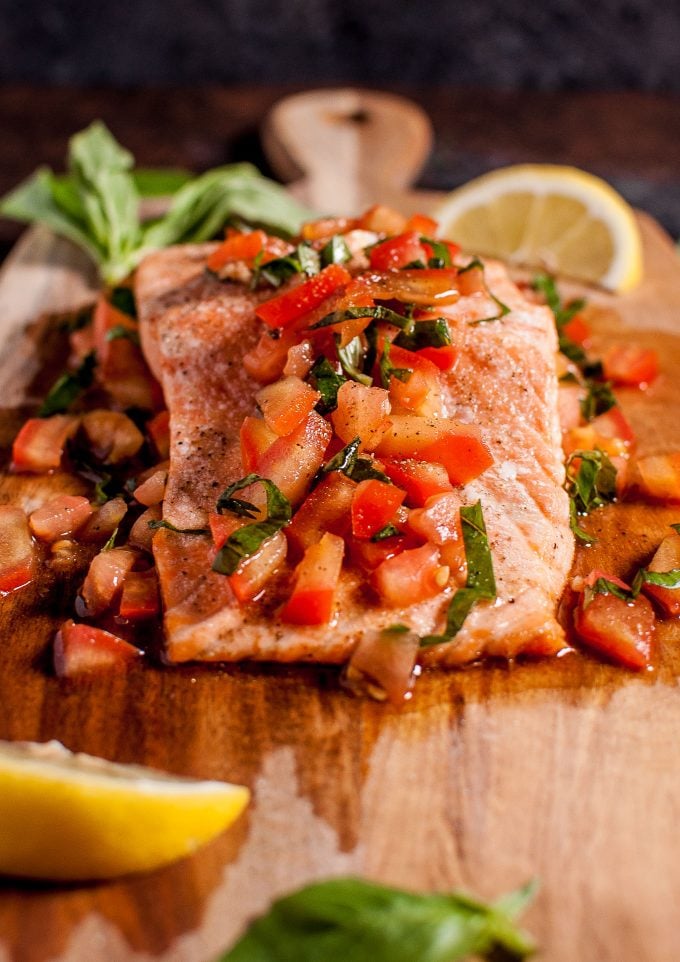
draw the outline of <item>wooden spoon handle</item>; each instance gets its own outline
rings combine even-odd
[[[426,114],[413,102],[391,94],[359,89],[348,88],[309,91],[286,98],[277,104],[266,119],[262,134],[264,148],[275,172],[285,181],[297,180],[293,188],[298,197],[319,211],[340,214],[356,214],[369,204],[394,202],[414,181],[429,155],[433,139],[431,124]]]

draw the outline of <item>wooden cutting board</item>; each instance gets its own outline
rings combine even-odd
[[[233,666],[138,667],[126,677],[67,684],[52,677],[49,666],[50,638],[71,603],[55,585],[44,582],[0,601],[0,738],[61,740],[71,748],[180,773],[247,783],[254,791],[253,805],[234,828],[192,858],[151,875],[103,885],[60,887],[0,882],[0,962],[211,962],[275,896],[316,878],[349,873],[423,890],[463,887],[490,898],[537,876],[542,888],[526,918],[547,962],[676,962],[680,955],[680,866],[675,844],[680,804],[680,629],[676,622],[660,626],[658,670],[639,676],[575,653],[552,663],[475,667],[459,672],[429,673],[420,679],[415,698],[400,711],[345,694],[334,669]],[[264,140],[283,173],[308,172],[295,191],[320,209],[352,212],[378,199],[429,209],[434,198],[408,191],[429,147],[429,125],[413,106],[379,95],[342,91],[310,95],[281,105],[271,116]],[[0,276],[0,442],[4,456],[23,417],[64,361],[59,332],[45,312],[76,306],[92,296],[94,273],[74,248],[41,229],[25,234]],[[598,340],[634,338],[659,349],[663,373],[645,397],[633,390],[620,395],[646,453],[680,447],[680,265],[669,240],[652,220],[640,214],[647,272],[642,287],[623,298],[591,294],[602,309],[597,325]],[[600,565],[623,575],[645,560],[680,511],[632,504],[603,509],[593,520],[599,544],[578,554],[577,571]],[[64,486],[63,478],[21,478],[5,473],[0,479],[0,499],[31,506]]]

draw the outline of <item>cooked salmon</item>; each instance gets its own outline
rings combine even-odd
[[[499,320],[485,320],[499,313],[498,303],[485,293],[468,295],[441,311],[449,319],[452,341],[460,350],[460,360],[454,371],[444,375],[444,401],[447,417],[477,425],[495,460],[492,466],[462,490],[464,502],[482,501],[498,590],[497,600],[476,605],[454,641],[423,650],[425,664],[460,665],[490,654],[510,658],[522,652],[554,653],[564,646],[564,635],[555,613],[574,555],[558,422],[555,328],[549,309],[526,300],[499,263],[486,262],[486,279],[490,292],[511,310]],[[240,462],[239,429],[244,417],[256,413],[255,395],[260,387],[246,373],[242,360],[263,331],[254,309],[272,293],[251,292],[238,283],[222,283],[205,273],[205,260],[215,245],[174,247],[148,256],[137,271],[136,289],[143,347],[150,366],[163,385],[171,426],[170,468],[163,517],[179,528],[204,528],[221,490],[245,473]],[[276,614],[282,599],[270,592],[265,606],[239,606],[225,577],[211,570],[214,549],[209,536],[159,530],[153,541],[164,603],[167,660],[247,660],[346,662],[363,633],[404,621],[422,635],[442,630],[453,586],[434,598],[404,609],[386,608],[371,595],[361,575],[350,568],[342,570],[334,621],[322,627],[301,627],[280,622]],[[290,567],[279,576],[284,584]]]

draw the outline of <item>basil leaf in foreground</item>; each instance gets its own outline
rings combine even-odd
[[[259,509],[252,503],[232,497],[235,492],[256,483],[260,483],[265,487],[267,506],[267,519],[247,524],[233,532],[217,553],[211,569],[224,575],[233,575],[243,560],[255,554],[266,540],[274,535],[290,522],[292,515],[292,509],[289,501],[272,481],[255,474],[250,474],[227,488],[219,498],[217,504],[218,512],[230,511],[240,517],[255,518]]]
[[[360,437],[356,437],[344,447],[325,464],[321,470],[321,474],[327,474],[335,471],[339,471],[345,474],[349,477],[352,477],[352,472],[357,462],[358,453],[361,443]]]
[[[387,322],[402,329],[411,330],[414,324],[412,318],[408,317],[382,305],[353,307],[332,312],[324,316],[321,320],[310,326],[309,330],[314,330],[343,323],[344,321],[366,317]]]
[[[38,412],[38,417],[46,417],[67,411],[79,396],[92,385],[94,377],[94,369],[96,365],[96,357],[94,352],[90,352],[83,360],[78,368],[73,372],[65,373],[58,378],[46,396]]]
[[[348,474],[351,479],[357,482],[374,479],[389,484],[393,484],[392,480],[383,472],[375,467],[375,463],[372,459],[363,457],[358,457]]]
[[[535,950],[534,941],[517,927],[515,920],[533,897],[535,886],[530,884],[495,903],[487,904],[461,893],[421,894],[380,885],[355,878],[340,878],[309,885],[274,902],[267,914],[255,920],[239,942],[219,962],[457,962],[473,955],[490,961],[519,962]]]
[[[394,344],[405,349],[416,351],[426,347],[443,347],[451,344],[451,338],[449,328],[445,318],[440,318],[415,321],[410,330],[402,330],[394,340]]]
[[[379,363],[379,369],[381,381],[383,388],[389,389],[391,378],[394,377],[403,382],[407,382],[413,374],[413,370],[408,368],[398,368],[394,366],[390,358],[390,354],[391,346],[390,341],[386,339],[384,343],[383,351]]]
[[[596,540],[578,526],[578,515],[585,515],[602,506],[616,500],[616,469],[605,452],[597,448],[593,450],[579,450],[572,453],[567,460],[565,488],[570,498],[570,527],[576,537],[585,542],[592,543]],[[574,470],[574,463],[579,466]]]
[[[421,639],[421,647],[449,642],[454,638],[462,626],[475,603],[484,600],[494,600],[496,596],[496,588],[492,558],[480,500],[476,504],[459,508],[467,566],[466,586],[458,589],[449,603],[446,626],[443,634],[426,636]]]
[[[313,380],[313,384],[322,396],[315,406],[316,411],[324,416],[337,408],[337,394],[340,387],[347,381],[346,377],[337,373],[326,357],[321,357],[316,360],[309,373]]]

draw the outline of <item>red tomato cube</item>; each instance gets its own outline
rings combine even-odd
[[[70,415],[57,414],[50,417],[29,419],[24,423],[13,444],[12,453],[12,470],[19,472],[48,473],[60,467],[66,443],[76,432],[81,418]]]
[[[423,265],[427,264],[428,256],[426,250],[420,242],[420,234],[415,230],[410,230],[387,239],[371,248],[369,259],[371,268],[379,271],[395,270],[401,268],[414,261],[420,261]]]
[[[394,483],[405,490],[408,503],[414,507],[422,507],[431,496],[452,491],[453,489],[444,465],[410,459],[402,460],[392,460],[384,458],[381,462],[385,473]]]
[[[130,572],[126,575],[123,586],[119,610],[119,614],[121,618],[132,621],[146,620],[158,616],[160,609],[160,603],[157,573],[153,567],[145,571]]]
[[[327,532],[319,543],[311,545],[305,552],[302,560],[296,568],[293,592],[281,611],[282,620],[289,623],[301,625],[319,625],[328,623],[333,615],[336,590],[341,570],[344,551],[344,542],[342,538]]]
[[[656,378],[659,369],[657,352],[651,349],[644,348],[636,344],[611,344],[604,354],[602,360],[605,378],[617,384],[633,386],[646,386]]]
[[[345,444],[357,437],[361,437],[361,450],[372,451],[378,445],[390,425],[389,415],[390,405],[387,391],[377,387],[368,387],[354,381],[347,381],[341,385],[337,395],[337,409],[331,413],[331,420],[336,433]]]
[[[113,548],[99,552],[92,561],[81,589],[81,596],[88,616],[96,616],[110,608],[122,589],[124,580],[133,567],[137,557],[134,551],[124,548]]]
[[[309,546],[320,541],[326,531],[342,536],[346,534],[350,525],[350,511],[353,497],[357,484],[340,472],[332,472],[322,479],[297,510],[291,522],[284,530],[293,558],[298,559]]]
[[[70,619],[62,627],[55,637],[53,650],[55,673],[60,678],[70,678],[88,676],[93,674],[125,671],[132,663],[140,658],[142,653],[139,649],[109,632],[87,624],[76,624]]]
[[[591,598],[588,591],[584,590],[574,613],[574,623],[577,634],[588,646],[624,667],[639,670],[649,666],[652,659],[652,647],[655,625],[654,611],[648,599],[640,595],[633,601],[627,601],[612,594],[596,594]],[[629,587],[617,578],[594,570],[585,581],[586,586],[592,586],[601,577],[625,589]]]
[[[680,452],[663,455],[654,455],[638,459],[637,468],[640,479],[640,488],[643,495],[653,500],[672,502],[680,502]]]
[[[83,527],[90,517],[93,511],[93,507],[87,498],[80,496],[60,495],[53,498],[40,508],[32,512],[29,518],[29,525],[34,535],[44,541],[51,542],[55,541],[62,537],[76,533]]]
[[[354,492],[351,508],[352,534],[358,538],[370,538],[381,530],[394,519],[395,512],[403,502],[405,497],[405,492],[393,485],[374,479],[369,479],[359,483]]]
[[[19,508],[11,505],[0,505],[0,596],[23,586],[31,581],[33,575],[35,560],[35,547],[32,539],[26,514]]]
[[[648,571],[663,573],[680,568],[680,534],[674,532],[663,539],[648,566]],[[645,583],[643,591],[655,602],[660,606],[664,614],[668,616],[674,616],[680,614],[680,588],[671,588]]]
[[[278,436],[283,436],[291,433],[306,419],[320,399],[320,393],[296,376],[288,376],[261,389],[254,397],[263,415],[266,425]]]
[[[251,601],[257,597],[285,560],[287,551],[287,542],[283,531],[279,531],[274,535],[263,542],[258,551],[242,561],[235,573],[228,577],[230,586],[239,603],[243,604]]]
[[[302,501],[312,480],[323,463],[325,454],[332,436],[332,428],[322,416],[312,410],[306,420],[291,433],[276,440],[257,461],[257,474],[272,480],[294,506]],[[255,492],[251,498],[247,490],[243,494],[244,499],[260,505],[264,493],[260,490]]]
[[[392,607],[406,607],[436,596],[440,593],[448,582],[449,572],[447,567],[441,565],[439,549],[435,545],[425,544],[420,547],[407,550],[385,561],[373,572],[371,583],[383,602]]]

